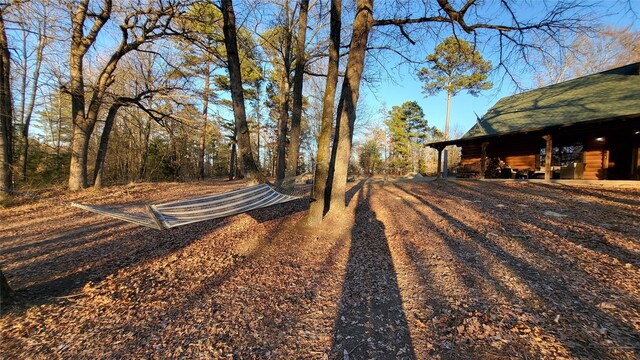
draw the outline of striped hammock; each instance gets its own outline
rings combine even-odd
[[[71,202],[72,206],[139,225],[162,230],[202,221],[225,217],[298,199],[301,197],[282,194],[267,184],[261,184],[241,189],[188,200],[184,200],[146,206],[147,212],[146,216],[130,214],[111,210],[97,206],[90,206]]]

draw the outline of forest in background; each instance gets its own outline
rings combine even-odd
[[[224,23],[225,2],[168,0],[120,1],[58,1],[15,1],[1,6],[11,97],[8,105],[11,115],[4,126],[13,188],[68,184],[72,188],[142,181],[181,181],[223,176],[231,178],[244,177],[233,99]],[[334,90],[329,109],[324,95],[330,58],[332,7],[338,5],[333,21],[339,35],[338,89],[343,88],[351,56],[360,50],[354,48],[358,11],[372,6],[377,13],[364,20],[366,32],[358,80],[374,88],[399,66],[423,67],[437,42],[453,34],[492,58],[499,55],[490,76],[517,80],[523,63],[535,68],[535,82],[540,86],[638,60],[640,37],[634,30],[601,27],[593,15],[597,6],[568,1],[549,3],[539,15],[527,14],[525,4],[428,1],[421,4],[398,2],[347,1],[342,12],[340,1],[269,1],[235,3],[237,48],[248,131],[248,149],[262,176],[274,176],[280,182],[297,174],[314,171],[324,111],[330,110],[329,146],[337,143],[341,92]],[[428,126],[429,112],[407,103],[373,109],[353,106],[349,137],[348,171],[362,173],[388,172],[398,174],[410,172],[435,173],[435,154],[424,147],[426,142],[443,138],[443,130]],[[401,110],[420,112],[419,123],[402,121]],[[622,4],[619,10],[625,16],[633,12],[632,4]],[[452,149],[449,164],[455,166],[458,153]]]

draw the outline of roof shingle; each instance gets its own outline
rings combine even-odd
[[[543,129],[549,127],[567,125],[583,122],[630,116],[640,116],[640,62],[611,70],[567,81],[503,98],[496,103],[461,139],[466,139],[484,136],[498,135]]]

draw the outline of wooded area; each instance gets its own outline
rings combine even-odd
[[[404,5],[393,10],[386,3],[358,2],[343,9],[340,1],[271,1],[239,3],[206,1],[155,0],[133,3],[108,0],[51,1],[37,0],[9,2],[1,6],[2,37],[2,165],[3,197],[13,188],[55,185],[65,182],[70,190],[139,181],[185,180],[221,176],[257,179],[274,176],[278,185],[302,172],[316,172],[316,199],[323,193],[338,210],[343,207],[344,183],[348,172],[426,172],[426,163],[435,162],[435,156],[420,148],[427,140],[449,135],[426,125],[428,116],[423,116],[424,128],[401,127],[393,109],[384,115],[389,129],[371,129],[367,138],[377,142],[374,158],[383,150],[383,166],[362,165],[370,161],[352,150],[361,82],[376,83],[373,64],[390,59],[420,64],[434,41],[443,41],[427,59],[434,67],[416,72],[424,81],[426,95],[445,89],[450,98],[462,89],[474,94],[491,86],[485,79],[491,67],[514,79],[519,63],[543,62],[555,81],[580,62],[576,50],[609,46],[611,57],[591,66],[610,66],[637,52],[637,32],[597,28],[591,13],[593,6],[581,6],[573,1],[561,1],[545,7],[545,12],[532,16],[520,5],[468,2],[458,6],[446,0]],[[447,47],[468,54],[469,67],[459,60],[445,60]],[[478,50],[500,52],[499,61],[491,65],[483,60]],[[554,49],[573,56],[562,64]],[[315,205],[328,211],[330,203]],[[408,152],[406,141],[416,144]]]

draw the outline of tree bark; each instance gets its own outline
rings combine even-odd
[[[277,154],[276,167],[276,184],[281,186],[286,176],[286,159],[287,137],[289,118],[290,79],[291,68],[292,36],[290,22],[289,3],[287,0],[284,5],[285,7],[285,21],[284,28],[286,32],[284,37],[283,52],[283,74],[281,80],[281,86],[279,86],[280,96],[280,115],[278,123]]]
[[[111,131],[118,111],[123,104],[117,102],[112,104],[108,112],[101,137],[97,154],[96,159],[94,173],[94,187],[99,188],[102,186],[102,178],[105,160]]]
[[[283,79],[280,97],[280,116],[278,122],[277,152],[276,175],[276,184],[281,185],[285,179],[286,173],[286,144],[288,124],[289,114],[289,86],[288,79]]]
[[[0,187],[0,201],[4,196],[8,197],[10,192],[13,188],[12,170],[13,124],[10,77],[10,55],[4,22],[2,8],[0,8],[0,163]]]
[[[12,117],[10,79],[10,54],[7,40],[2,8],[0,8],[0,162],[0,187],[0,200],[9,194],[12,189],[11,153],[12,145]],[[0,270],[0,305],[6,304],[10,297],[11,289],[1,269]]]
[[[487,156],[487,152],[486,150],[488,146],[489,142],[483,142],[481,145],[481,150],[480,171],[480,179],[485,179],[486,175]]]
[[[151,119],[147,119],[144,135],[144,150],[141,156],[140,166],[138,174],[138,181],[143,181],[146,175],[148,158],[149,156],[149,150],[151,130]]]
[[[355,123],[357,102],[359,97],[359,88],[363,70],[368,37],[373,24],[373,0],[358,0],[352,33],[349,55],[341,94],[336,123],[336,136],[334,148],[334,153],[331,160],[329,181],[331,181],[331,187],[329,209],[329,214],[339,214],[345,210],[345,192],[347,175],[352,143],[353,129]]]
[[[0,306],[7,304],[9,301],[11,296],[12,290],[9,285],[1,269],[0,270]]]
[[[205,162],[206,142],[206,138],[208,115],[209,96],[210,86],[210,61],[207,60],[205,66],[205,77],[203,95],[202,123],[202,128],[200,142],[200,149],[198,163],[198,173],[199,179],[205,179]]]
[[[447,100],[446,115],[445,128],[444,139],[446,142],[449,138],[449,129],[450,113],[450,109],[451,99],[452,95],[451,92],[447,92]]]
[[[237,158],[236,149],[236,145],[234,141],[231,145],[231,151],[229,165],[229,174],[228,178],[229,180],[233,180],[236,175],[236,156]]]
[[[325,204],[325,190],[329,172],[330,150],[331,136],[333,120],[335,97],[338,79],[339,57],[341,22],[341,0],[332,0],[330,14],[330,34],[329,59],[325,89],[323,100],[323,106],[321,128],[320,134],[318,140],[318,146],[314,179],[313,195],[316,200],[311,203],[307,221],[309,225],[315,226],[321,223],[324,212]]]
[[[442,177],[442,152],[444,148],[442,147],[438,147],[437,150],[437,179],[443,178]]]
[[[260,137],[261,135],[261,110],[260,106],[261,98],[261,81],[257,81],[255,84],[256,90],[256,98],[254,107],[256,122],[256,157],[255,161],[259,166],[261,163],[260,151],[261,145]],[[261,170],[264,171],[264,166]]]
[[[238,149],[242,165],[241,174],[250,180],[255,181],[262,181],[263,179],[253,158],[249,132],[246,116],[239,56],[237,43],[235,17],[232,0],[221,0],[221,10],[223,17],[223,28],[226,51],[227,51],[227,62],[229,74],[232,100],[234,115]]]
[[[70,79],[68,89],[71,96],[73,129],[71,144],[71,156],[68,186],[70,190],[78,190],[88,186],[87,175],[87,159],[89,140],[95,124],[86,118],[85,105],[83,63],[83,59],[89,48],[95,41],[98,34],[111,15],[112,0],[104,0],[102,10],[95,19],[89,33],[85,36],[85,21],[88,15],[89,0],[82,0],[71,14],[72,32],[70,54]],[[97,109],[90,107],[90,111],[97,115]]]
[[[289,150],[289,155],[287,159],[286,172],[286,178],[294,178],[297,174],[297,169],[300,145],[300,141],[302,109],[303,86],[304,72],[306,63],[305,48],[307,24],[307,19],[309,0],[300,0],[300,8],[298,29],[296,49],[296,60],[294,77],[293,82],[293,107],[291,123]]]

